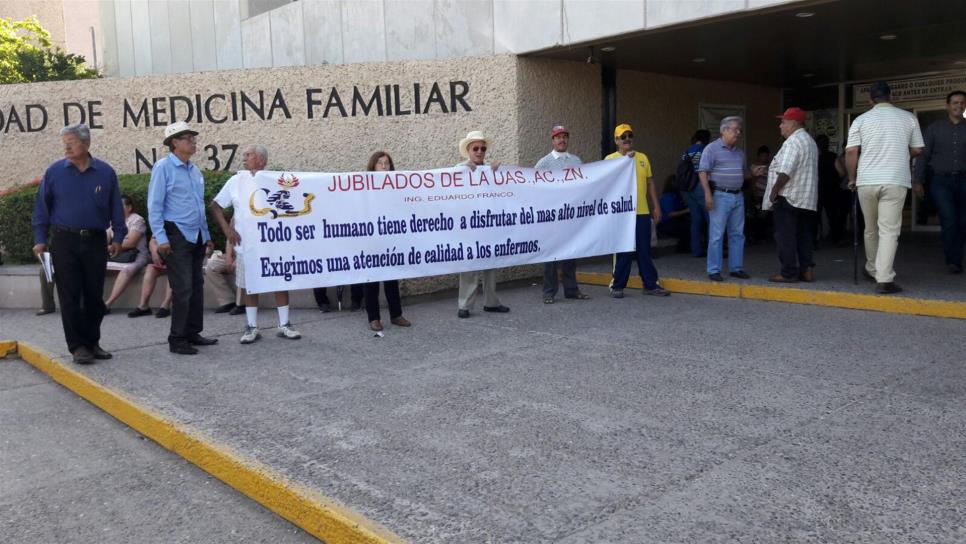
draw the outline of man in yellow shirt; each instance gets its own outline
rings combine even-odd
[[[658,296],[667,296],[671,294],[658,284],[658,274],[650,255],[652,215],[655,223],[661,222],[661,212],[656,190],[652,181],[651,167],[648,158],[642,153],[634,150],[634,135],[632,127],[627,124],[620,124],[615,128],[614,137],[618,150],[606,156],[605,160],[628,157],[635,161],[637,188],[636,226],[635,230],[636,250],[615,255],[611,291],[612,298],[623,298],[623,291],[629,278],[632,263],[636,260],[644,286],[644,294]],[[650,211],[647,198],[649,194],[654,213]]]

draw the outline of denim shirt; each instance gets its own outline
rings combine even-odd
[[[189,243],[196,243],[200,234],[203,242],[208,242],[211,238],[207,224],[204,197],[204,179],[199,169],[189,161],[184,163],[172,153],[157,161],[152,169],[148,193],[148,203],[149,221],[153,234],[159,245],[170,243],[164,228],[165,221],[174,223]]]

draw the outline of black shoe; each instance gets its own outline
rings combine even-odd
[[[99,345],[95,345],[91,350],[94,358],[100,360],[107,360],[113,358],[112,354],[102,349]]]
[[[729,274],[732,278],[733,277],[741,279],[750,279],[751,277],[748,273],[743,270],[737,270],[739,271],[734,271]]]
[[[362,302],[360,301],[353,301],[351,302],[350,311],[356,312],[357,311],[361,310],[362,306]]]
[[[213,345],[219,342],[217,338],[208,337],[204,337],[199,334],[195,334],[188,337],[187,342],[192,345],[197,346],[204,346]]]
[[[885,283],[877,283],[875,291],[878,294],[893,294],[901,292],[903,289],[894,282],[889,282]]]
[[[236,315],[240,315],[245,313],[246,311],[246,306],[244,305],[233,305],[234,307],[229,310],[228,314],[233,316]]]
[[[173,342],[169,343],[169,352],[182,355],[193,355],[198,353],[198,350],[190,345],[187,341],[181,340],[182,341]]]
[[[92,364],[95,360],[95,356],[86,346],[82,346],[77,348],[72,352],[73,358],[73,362],[77,364]]]
[[[55,312],[55,309],[39,309],[35,314],[35,315],[40,316],[49,314]]]
[[[320,312],[323,313],[330,313],[331,309],[329,303],[323,303],[318,306]]]
[[[224,313],[228,312],[236,307],[236,305],[234,302],[230,302],[230,303],[222,305],[218,307],[213,312],[217,314],[220,313]]]
[[[722,282],[723,278],[721,274],[719,273],[715,273],[713,274],[709,274],[709,276],[708,276],[710,280],[718,282]]]
[[[506,313],[510,311],[510,309],[502,304],[498,306],[483,306],[483,310],[487,312]]]
[[[135,308],[126,315],[130,318],[135,318],[151,314],[153,312],[148,308]]]
[[[458,311],[458,317],[462,319],[469,318],[470,314],[469,310],[461,309],[459,310]]]
[[[155,313],[155,317],[158,318],[165,318],[170,316],[171,314],[170,309],[164,308],[159,308]]]

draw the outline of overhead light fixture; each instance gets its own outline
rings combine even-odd
[[[795,17],[800,18],[809,18],[815,15],[815,13],[813,12],[799,12],[795,14]]]
[[[693,57],[692,62],[697,63],[703,63],[707,60],[706,59],[702,57],[697,57],[699,58],[694,58]]]
[[[884,41],[889,41],[896,40],[898,36],[896,34],[888,33],[886,34],[881,34],[879,38]]]
[[[605,46],[600,49],[603,52],[608,52],[606,53],[612,52],[616,50],[616,47],[614,46]]]
[[[958,60],[953,62],[955,63],[953,64],[962,65],[966,65],[966,60]]]
[[[806,73],[801,76],[804,78],[810,78],[814,77],[814,74],[812,73]]]

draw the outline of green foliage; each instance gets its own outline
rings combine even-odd
[[[22,21],[0,18],[0,84],[87,79],[93,79],[99,77],[96,71],[85,66],[85,57],[67,53],[58,48],[54,48],[48,31],[42,27],[36,18],[31,17]]]
[[[0,196],[0,249],[3,253],[4,259],[8,264],[37,262],[32,253],[33,238],[31,219],[38,189],[37,185],[30,185]],[[135,203],[135,212],[148,219],[147,206],[147,189],[151,174],[134,174],[132,175],[119,175],[119,184],[121,193],[130,195]],[[231,172],[204,171],[205,183],[205,203],[209,204],[230,176]],[[224,250],[225,236],[209,212],[208,217],[209,229],[216,248]]]

